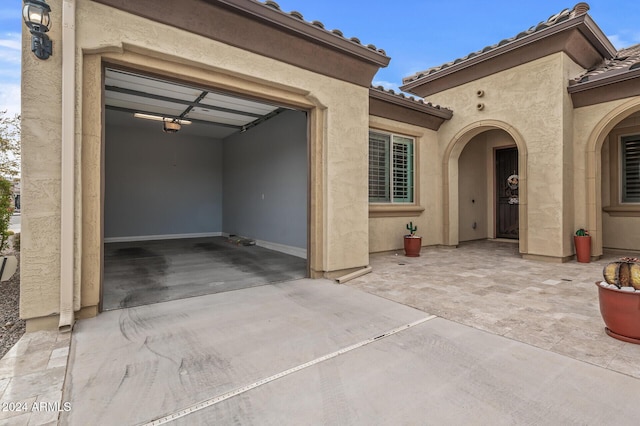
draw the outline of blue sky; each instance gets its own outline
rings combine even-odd
[[[378,73],[374,79],[374,84],[394,88],[401,84],[402,77],[452,60],[514,35],[542,21],[566,8],[571,8],[579,1],[537,0],[492,0],[488,1],[468,0],[397,0],[393,2],[386,0],[277,0],[283,11],[288,12],[295,10],[301,13],[307,21],[320,20],[327,29],[339,28],[346,37],[357,37],[365,44],[373,44],[385,50],[392,59],[390,65]],[[21,13],[22,2],[18,0],[1,0],[0,5],[0,110],[7,109],[11,112],[20,112],[20,33],[22,28]],[[587,2],[591,6],[590,15],[618,49],[640,43],[640,0],[592,0]]]

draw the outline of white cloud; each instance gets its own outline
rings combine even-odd
[[[21,46],[21,35],[18,33],[8,33],[0,35],[0,63],[5,63],[2,65],[11,64],[20,64]]]
[[[8,110],[9,115],[19,114],[21,110],[20,84],[8,84],[0,82],[0,111]]]
[[[20,51],[11,50],[0,47],[0,63],[7,64],[14,64],[19,66],[20,64],[21,55]]]
[[[613,45],[618,49],[624,48],[640,43],[640,32],[632,32],[627,31],[617,34],[609,35],[607,36]]]
[[[609,39],[616,49],[619,49],[626,46],[627,45],[625,41],[623,41],[619,35],[612,35],[608,36]]]
[[[21,38],[20,34],[13,33],[9,33],[4,36],[6,37],[0,38],[0,47],[4,47],[6,48],[21,51]]]

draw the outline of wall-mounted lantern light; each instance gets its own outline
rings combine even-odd
[[[51,10],[49,5],[43,0],[25,0],[23,10],[23,18],[25,23],[30,30],[32,37],[31,49],[39,59],[48,59],[52,52],[52,42],[45,33],[49,31],[50,21],[50,17],[49,13]]]

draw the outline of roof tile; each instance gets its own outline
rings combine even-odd
[[[502,40],[492,46],[487,46],[480,50],[469,54],[466,56],[444,64],[424,70],[410,76],[403,78],[403,84],[407,84],[426,76],[434,74],[451,66],[465,61],[491,51],[495,49],[538,32],[585,13],[590,9],[587,3],[582,2],[575,5],[573,9],[565,9],[558,13],[551,16],[545,21],[541,22],[525,31],[520,32],[516,36]]]
[[[361,41],[357,37],[345,38],[342,31],[337,29],[331,30],[327,30],[322,22],[317,20],[309,21],[304,20],[303,16],[300,12],[296,11],[288,12],[288,15],[292,16],[308,24],[324,30],[328,33],[340,38],[350,41],[358,45],[362,45]],[[263,2],[256,0],[259,3],[263,4],[264,6],[272,8],[282,13],[286,13],[280,7],[278,3],[272,0],[267,0]],[[368,44],[366,47],[381,54],[386,56],[386,52],[382,49],[377,48],[374,44]]]
[[[606,59],[595,67],[585,72],[579,76],[569,81],[570,86],[576,86],[580,84],[601,80],[629,72],[640,68],[640,44],[621,49],[617,52],[616,56],[611,59]]]
[[[439,105],[434,105],[430,102],[424,102],[424,100],[420,98],[417,99],[413,96],[408,96],[401,92],[397,93],[392,89],[386,89],[380,85],[378,86],[371,86],[371,89],[395,96],[397,98],[406,100],[407,102],[411,102],[422,105],[424,105],[440,110],[453,112],[448,108],[442,107]]]

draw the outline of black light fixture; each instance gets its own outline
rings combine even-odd
[[[23,10],[23,18],[32,35],[31,51],[40,59],[47,60],[52,53],[52,42],[45,33],[49,31],[50,21],[50,6],[43,0],[25,0]]]

